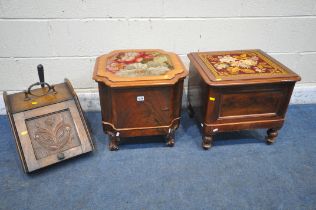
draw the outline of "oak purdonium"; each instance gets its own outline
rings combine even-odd
[[[213,136],[219,132],[261,128],[268,128],[266,139],[267,143],[273,143],[284,122],[286,112],[295,83],[300,80],[299,76],[277,61],[260,50],[241,50],[239,51],[209,52],[190,53],[188,56],[190,60],[190,71],[188,87],[188,108],[190,116],[195,116],[197,120],[201,123],[203,136],[202,145],[204,149],[208,149],[212,146]]]
[[[30,172],[70,158],[93,150],[93,145],[84,117],[79,101],[69,81],[65,78],[65,82],[53,86],[38,88],[31,91],[27,95],[27,92],[21,92],[9,95],[4,91],[4,99],[6,106],[7,112],[15,139],[18,152],[25,172]]]
[[[93,78],[98,83],[102,116],[102,123],[104,132],[109,135],[109,150],[117,150],[119,146],[120,137],[142,136],[155,135],[166,135],[168,146],[174,146],[174,136],[175,130],[179,127],[184,78],[188,74],[179,58],[176,54],[154,49],[156,50],[117,50],[97,58]]]

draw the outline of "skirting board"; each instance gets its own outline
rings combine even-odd
[[[316,104],[316,85],[314,84],[310,85],[304,84],[299,84],[295,86],[293,94],[291,100],[290,104]],[[84,111],[100,111],[100,108],[99,97],[97,89],[76,89],[76,92],[79,98],[82,107]],[[0,115],[5,115],[6,113],[5,107],[2,95],[2,91],[1,93],[0,104]],[[182,99],[182,106],[186,108],[186,89],[185,89],[183,98]]]

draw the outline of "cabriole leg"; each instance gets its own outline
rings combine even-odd
[[[175,143],[175,130],[177,129],[171,128],[169,132],[166,137],[167,140],[166,145],[170,147],[173,147]]]
[[[116,134],[118,133],[112,132],[107,132],[109,137],[109,150],[111,151],[115,151],[119,150],[119,140],[120,140],[118,135]]]
[[[175,121],[171,127],[169,129],[168,133],[166,137],[166,145],[170,147],[173,147],[175,143],[175,132],[179,126],[179,122],[180,123],[178,119],[177,121]]]

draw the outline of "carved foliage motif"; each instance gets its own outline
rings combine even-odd
[[[58,123],[54,123],[56,122],[55,116],[50,116],[44,121],[45,127],[48,127],[48,129],[43,127],[38,123],[36,123],[36,129],[35,133],[34,138],[39,144],[48,150],[54,151],[55,150],[61,149],[70,139],[70,134],[71,128],[69,124],[65,123],[63,117]]]
[[[49,155],[56,154],[60,152],[71,148],[80,145],[78,137],[70,114],[68,110],[36,118],[31,119],[27,121],[27,125],[30,135],[36,158],[40,159]]]

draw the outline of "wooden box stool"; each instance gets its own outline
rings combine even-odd
[[[214,133],[247,129],[268,128],[266,139],[267,143],[273,143],[278,134],[278,130],[283,126],[286,112],[295,83],[300,80],[299,76],[289,69],[262,51],[260,50],[243,50],[239,51],[209,52],[199,52],[187,54],[190,60],[190,65],[188,91],[188,109],[191,116],[195,116],[202,126],[203,140],[202,145],[204,149],[209,149],[212,145],[213,137]]]
[[[109,145],[109,150],[118,150],[120,137],[142,136],[153,135],[167,135],[167,146],[173,146],[174,142],[174,134],[179,125],[182,99],[183,85],[184,79],[188,74],[179,58],[176,54],[167,52],[160,50],[117,50],[97,58],[93,78],[98,83],[102,116],[103,131],[109,135],[110,140]]]

